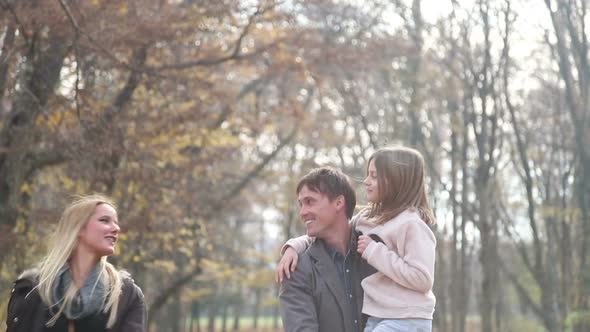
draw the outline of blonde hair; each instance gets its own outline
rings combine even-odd
[[[428,202],[428,199],[425,188],[425,165],[423,157],[417,150],[405,147],[390,147],[377,150],[369,159],[367,166],[367,175],[370,162],[373,161],[377,172],[378,190],[378,202],[371,203],[371,207],[368,216],[376,218],[376,224],[382,224],[394,218],[404,211],[409,209],[417,211],[424,222],[428,224],[435,224],[436,220]]]
[[[79,289],[73,282],[66,291],[63,300],[53,298],[53,285],[58,277],[59,271],[67,262],[78,243],[78,235],[81,229],[86,225],[98,205],[107,204],[115,208],[114,203],[105,196],[97,195],[89,195],[77,198],[66,207],[53,234],[47,256],[40,263],[38,291],[43,302],[51,309],[57,305],[58,310],[47,323],[47,326],[53,326],[63,311],[71,306],[76,293]],[[106,313],[110,310],[107,323],[107,328],[111,328],[115,324],[119,300],[122,290],[122,274],[111,264],[107,261],[107,257],[103,256],[98,264],[100,269],[98,279],[105,287],[106,291],[104,295],[102,311]]]

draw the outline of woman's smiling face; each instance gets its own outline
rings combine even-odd
[[[115,247],[120,229],[118,222],[116,210],[108,204],[99,204],[85,226],[83,227],[78,236],[78,249],[84,249],[89,252],[94,254],[98,257],[111,255],[115,252]]]

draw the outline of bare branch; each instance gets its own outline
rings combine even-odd
[[[279,144],[271,153],[264,157],[262,161],[252,170],[232,189],[220,200],[218,202],[222,205],[236,196],[257,176],[262,172],[262,171],[268,164],[286,145],[292,141],[298,131],[298,126],[295,126],[291,131],[285,138],[281,139]],[[214,208],[213,211],[218,211],[218,208]]]
[[[65,12],[70,22],[74,28],[76,32],[77,33],[81,33],[81,30],[76,20],[73,16],[69,7],[65,2],[64,0],[58,0],[60,4],[60,5]]]
[[[10,64],[9,60],[15,49],[13,47],[15,38],[15,34],[16,30],[14,25],[10,24],[7,29],[5,33],[4,39],[2,43],[2,49],[0,55],[0,101],[4,93],[5,86],[8,73],[9,64]]]
[[[499,265],[503,272],[507,275],[509,279],[512,283],[520,296],[520,298],[525,300],[525,301],[533,310],[538,317],[544,317],[544,312],[539,305],[535,303],[524,286],[518,279],[515,274],[508,270],[503,261],[499,259]]]
[[[10,3],[4,0],[0,0],[0,7],[4,10],[9,10],[11,13],[16,23],[19,27],[19,32],[23,37],[27,46],[31,45],[30,44],[30,37],[21,22],[13,7],[12,7]]]
[[[272,43],[266,47],[259,48],[258,50],[245,54],[241,54],[241,47],[244,39],[248,34],[251,28],[256,21],[257,18],[263,15],[276,6],[276,3],[263,8],[259,7],[248,19],[248,22],[243,29],[234,44],[233,50],[229,54],[217,58],[199,59],[182,63],[163,65],[162,66],[150,67],[151,70],[176,70],[189,68],[199,66],[207,66],[216,65],[231,60],[237,60],[247,58],[265,51],[267,48],[276,43]]]

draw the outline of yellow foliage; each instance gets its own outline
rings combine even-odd
[[[251,273],[245,281],[245,284],[250,287],[263,289],[268,287],[268,285],[272,285],[274,282],[274,270],[269,268],[265,269],[259,269]]]
[[[180,246],[177,248],[178,252],[179,252],[183,254],[187,257],[191,257],[193,254],[193,252],[188,248],[184,246]],[[195,260],[191,260],[191,264],[195,264],[196,261]]]
[[[61,177],[61,181],[65,189],[69,190],[67,191],[75,192],[74,189],[76,187],[76,183],[66,176]]]
[[[57,132],[60,127],[72,126],[77,123],[77,119],[75,113],[71,111],[56,110],[48,113],[44,113],[40,116],[36,118],[36,123],[37,127],[46,129],[53,134]]]
[[[212,294],[214,289],[207,287],[203,288],[196,288],[198,289],[187,288],[182,292],[182,296],[185,301],[197,300]]]
[[[147,267],[168,273],[172,273],[176,272],[178,268],[174,262],[165,260],[156,260],[154,261],[146,264]]]
[[[7,313],[8,301],[1,301],[0,304],[0,330],[4,331],[6,328],[5,322]],[[0,294],[1,295],[3,299],[7,299],[9,296],[8,292],[3,294]]]
[[[127,184],[126,189],[128,195],[133,195],[138,192],[138,188],[139,186],[133,181],[131,181]]]
[[[21,187],[21,192],[27,194],[31,194],[31,187],[28,182],[24,183]]]
[[[215,281],[224,280],[228,280],[235,276],[242,275],[242,273],[238,273],[236,269],[234,269],[228,264],[207,259],[203,259],[201,262],[201,266],[204,272],[199,278],[204,281],[207,280],[217,280]]]
[[[214,148],[215,147],[222,147],[235,146],[241,143],[237,137],[228,132],[223,131],[219,130],[220,131],[215,131],[209,135],[208,140]]]
[[[193,234],[191,230],[183,227],[184,228],[180,228],[177,232],[177,235],[180,236],[185,236],[192,237]]]
[[[26,228],[26,224],[25,220],[21,217],[20,216],[17,220],[16,224],[14,229],[15,233],[20,233],[24,232]]]
[[[247,256],[250,257],[255,258],[262,261],[266,263],[270,263],[275,262],[276,258],[274,254],[274,253],[261,252],[256,250],[251,249],[247,251]]]
[[[565,218],[566,219],[568,218],[577,219],[581,217],[581,210],[577,208],[568,208],[564,209],[564,208],[548,206],[545,206],[540,208],[541,215],[544,217]]]
[[[278,297],[273,294],[272,296],[268,296],[263,299],[262,304],[263,307],[273,307],[278,305],[279,304],[279,300]]]

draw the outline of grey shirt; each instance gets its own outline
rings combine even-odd
[[[353,244],[349,245],[349,250],[344,256],[336,250],[324,242],[320,240],[322,242],[325,249],[332,259],[332,260],[335,265],[337,272],[350,304],[350,317],[355,317],[356,313],[360,310],[355,300],[355,290],[353,287],[353,280],[352,271],[354,268],[355,259],[359,258],[354,256],[359,254],[356,251],[356,245]],[[361,324],[356,318],[353,323],[357,326]]]

